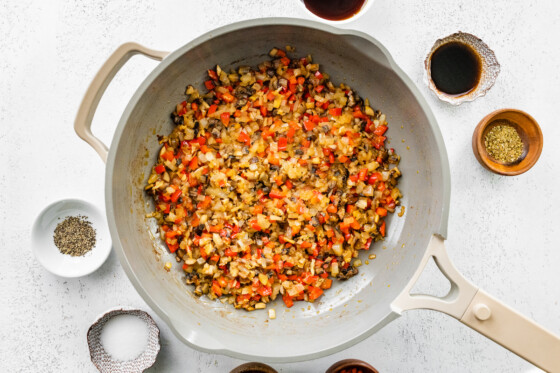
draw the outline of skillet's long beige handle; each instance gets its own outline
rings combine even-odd
[[[108,150],[107,146],[100,140],[91,133],[91,123],[99,102],[102,96],[112,79],[124,64],[135,54],[142,54],[150,58],[157,60],[161,60],[167,56],[169,52],[156,51],[145,47],[136,43],[125,43],[115,50],[115,51],[107,60],[100,69],[92,81],[83,98],[75,119],[74,128],[79,137],[85,141],[95,149],[104,162],[107,160]]]
[[[435,234],[431,240],[427,251],[419,267],[407,286],[392,304],[394,312],[401,313],[406,310],[419,309],[429,309],[442,312],[454,317],[465,324],[542,369],[549,372],[560,372],[560,338],[486,293],[465,279],[457,270],[449,259],[444,246],[444,240]],[[442,297],[420,294],[409,294],[423,271],[431,257],[438,267],[451,283],[451,288],[448,294]]]
[[[548,372],[560,372],[560,338],[529,319],[483,291],[479,289],[460,321],[475,330]]]

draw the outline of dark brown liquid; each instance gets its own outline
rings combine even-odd
[[[458,42],[450,42],[439,47],[432,55],[430,64],[431,66],[431,76],[432,80],[438,89],[443,92],[448,94],[455,95],[465,94],[476,88],[479,82],[481,74],[481,61],[479,55],[468,45]]]
[[[358,13],[366,0],[304,0],[304,3],[307,9],[318,16],[325,19],[332,20],[343,20],[351,17]]]

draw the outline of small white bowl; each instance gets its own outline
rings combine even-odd
[[[32,230],[32,249],[36,258],[47,270],[56,275],[69,278],[85,276],[97,270],[105,261],[111,252],[112,244],[105,214],[89,202],[76,199],[65,199],[51,204],[44,209],[35,220]],[[61,253],[54,243],[53,237],[56,226],[69,216],[79,216],[86,216],[91,223],[96,232],[96,242],[91,251],[82,256],[75,257]]]

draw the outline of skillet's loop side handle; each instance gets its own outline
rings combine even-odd
[[[445,250],[444,242],[443,238],[438,235],[433,235],[429,243],[427,250],[417,270],[405,288],[392,304],[394,311],[400,314],[404,311],[415,309],[429,309],[443,312],[458,319],[460,319],[478,290],[478,288],[462,276],[451,262]],[[428,262],[432,257],[436,264],[445,277],[450,281],[451,287],[447,295],[440,297],[422,294],[412,294],[410,293],[423,271]]]
[[[445,250],[443,239],[435,234],[429,244],[428,249],[418,269],[407,286],[393,303],[393,310],[398,313],[408,310],[417,309],[429,309],[445,313],[453,317],[516,354],[544,370],[550,372],[560,372],[560,338],[539,325],[478,288],[471,283],[460,274],[450,261]],[[420,276],[430,258],[434,258],[435,263],[451,283],[451,289],[445,297],[437,297],[429,295],[410,294],[411,290]]]
[[[89,86],[81,102],[74,124],[74,128],[78,136],[94,148],[105,163],[107,159],[108,151],[107,146],[100,140],[91,133],[91,123],[99,102],[102,96],[112,79],[120,69],[133,55],[140,54],[152,59],[160,61],[169,54],[165,52],[153,50],[136,43],[125,43],[116,49],[99,70]]]

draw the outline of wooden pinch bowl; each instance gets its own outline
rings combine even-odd
[[[500,109],[489,114],[482,119],[477,126],[474,131],[472,139],[472,146],[475,157],[483,167],[497,174],[508,176],[513,176],[521,174],[529,170],[537,161],[541,155],[543,144],[543,136],[540,127],[534,118],[525,112],[515,109]],[[484,145],[484,141],[489,131],[495,126],[499,124],[497,120],[508,120],[517,131],[523,143],[523,151],[521,157],[517,160],[511,163],[503,163],[496,160],[489,155]]]
[[[364,373],[380,373],[374,367],[367,363],[361,360],[355,359],[346,359],[337,362],[327,369],[326,373],[338,373],[345,369],[350,371],[354,368],[361,370]]]
[[[248,362],[250,363],[245,363],[233,369],[230,373],[277,373],[277,371],[268,365],[264,364],[265,363],[253,362]]]

